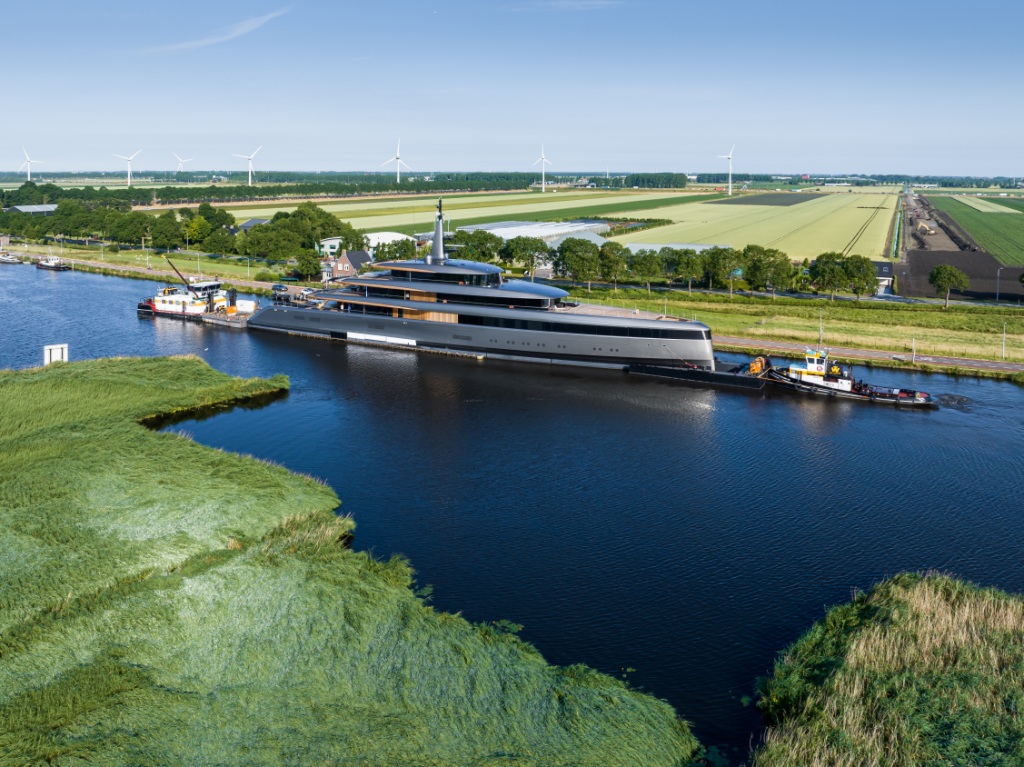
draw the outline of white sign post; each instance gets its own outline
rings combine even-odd
[[[44,345],[44,366],[54,362],[66,362],[68,359],[68,344]]]

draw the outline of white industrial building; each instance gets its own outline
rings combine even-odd
[[[507,221],[458,227],[463,231],[486,231],[499,237],[506,241],[518,237],[531,237],[540,239],[548,243],[571,236],[579,236],[584,233],[600,234],[609,231],[610,225],[607,221],[595,220],[576,220],[563,222],[539,222]]]

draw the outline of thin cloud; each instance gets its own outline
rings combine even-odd
[[[245,35],[258,29],[271,20],[287,13],[291,8],[285,8],[266,15],[243,21],[226,28],[223,32],[215,36],[148,49],[142,52],[149,53],[161,53],[195,49],[215,45],[229,41]]]
[[[622,5],[621,0],[542,0],[534,4],[534,7],[538,7],[547,8],[555,10],[574,11],[583,11],[598,10]]]

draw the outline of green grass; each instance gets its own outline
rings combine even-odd
[[[944,355],[998,360],[1002,358],[1003,325],[1006,324],[1006,360],[1024,363],[1024,311],[1003,307],[952,307],[943,310],[941,303],[892,306],[886,303],[781,298],[777,299],[736,296],[730,300],[727,295],[696,293],[688,296],[685,289],[653,293],[649,300],[645,289],[622,288],[616,293],[609,289],[595,289],[588,295],[585,288],[576,288],[570,291],[580,300],[695,319],[708,325],[715,336],[734,336],[767,340],[797,342],[814,346],[818,341],[820,316],[824,326],[824,340],[827,345],[907,353],[916,348],[917,355]]]
[[[266,463],[197,445],[175,434],[151,432],[138,421],[273,394],[288,385],[284,379],[242,381],[221,375],[196,358],[99,360],[0,373],[0,662],[0,765],[309,765],[681,765],[693,756],[698,744],[670,706],[585,667],[550,667],[532,646],[496,629],[433,610],[415,595],[413,569],[400,557],[385,562],[347,548],[354,523],[331,513],[338,499],[329,487]]]
[[[1020,212],[1024,212],[1024,199],[1016,198],[997,198],[990,201],[992,202],[1007,207]]]
[[[948,214],[985,250],[993,255],[1000,263],[1010,266],[1024,266],[1024,216],[985,212],[976,209],[953,197],[932,196],[928,198],[936,208]],[[1012,209],[1020,209],[1015,206],[1007,205]]]
[[[831,610],[777,660],[771,677],[760,682],[758,705],[771,727],[755,758],[756,767],[811,767],[869,765],[887,767],[1020,765],[1024,760],[1024,599],[964,583],[943,576],[902,574]]]

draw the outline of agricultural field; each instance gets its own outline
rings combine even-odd
[[[1000,198],[992,201],[1001,206],[1015,210],[1020,212],[1024,212],[1024,199],[1016,198]]]
[[[1014,215],[1005,215],[1014,209],[1002,205],[994,206],[1000,208],[1000,212],[981,210],[965,202],[964,198],[956,197],[930,196],[929,199],[935,208],[949,215],[978,245],[991,254],[1001,263],[1008,266],[1024,266],[1024,216]]]
[[[452,227],[471,224],[508,220],[551,220],[613,214],[644,209],[643,217],[662,218],[659,206],[678,206],[690,201],[707,200],[708,196],[690,195],[673,192],[550,192],[542,197],[539,193],[532,193],[496,196],[492,194],[455,196],[444,196],[446,214],[450,214]],[[382,201],[362,199],[356,200],[317,201],[318,205],[359,229],[367,231],[396,231],[408,233],[432,231],[436,209],[437,195]],[[250,218],[270,218],[278,211],[294,210],[298,203],[291,202],[247,207],[227,207],[240,222]]]
[[[1024,189],[1006,189],[998,187],[968,187],[964,188],[956,187],[946,187],[924,188],[911,185],[911,189],[921,195],[941,194],[960,195],[975,194],[996,195],[1005,193],[1017,197],[1024,197]]]
[[[637,242],[656,244],[687,243],[741,247],[752,244],[781,249],[793,260],[812,259],[823,252],[834,251],[877,259],[886,256],[886,244],[893,225],[899,195],[849,192],[806,197],[806,201],[792,205],[757,205],[753,197],[744,205],[705,202],[635,212],[638,217],[673,219],[674,224],[613,238],[622,243]]]
[[[1013,213],[1020,212],[1013,207],[1001,205],[995,200],[969,196],[953,196],[954,199],[978,211],[992,213]]]

